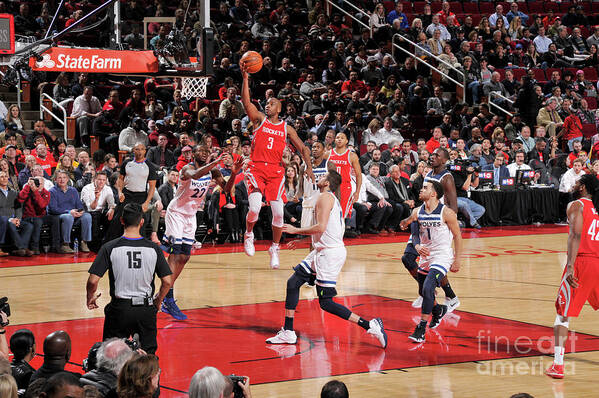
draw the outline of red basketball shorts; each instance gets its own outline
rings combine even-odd
[[[267,202],[281,200],[284,198],[284,183],[285,177],[284,168],[277,164],[273,164],[260,162],[250,162],[246,171],[245,177],[248,188],[248,194],[250,193],[259,191],[263,194]]]
[[[340,202],[341,208],[343,212],[343,218],[347,218],[351,216],[353,207],[352,195],[353,191],[352,188],[351,183],[342,183],[339,188],[340,198]]]
[[[558,314],[565,317],[577,317],[587,300],[594,310],[599,309],[599,259],[591,256],[578,256],[575,261],[574,268],[574,276],[578,279],[579,287],[574,289],[566,280],[565,275],[566,269],[564,269],[564,273],[561,281],[555,306]]]

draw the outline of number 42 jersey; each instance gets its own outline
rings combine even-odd
[[[205,196],[210,186],[212,178],[210,174],[209,174],[197,179],[180,180],[178,187],[173,199],[168,206],[168,211],[175,211],[190,216],[195,216],[196,212],[201,208]]]

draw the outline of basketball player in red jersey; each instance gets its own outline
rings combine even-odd
[[[265,108],[266,114],[260,113],[250,99],[249,84],[249,76],[246,65],[242,63],[241,68],[243,78],[242,95],[242,103],[250,120],[256,127],[253,132],[252,150],[249,164],[246,173],[246,181],[248,189],[249,210],[246,219],[246,232],[244,238],[244,249],[246,254],[250,256],[255,255],[253,228],[258,218],[262,203],[262,194],[270,205],[272,214],[273,243],[269,249],[271,268],[275,269],[279,267],[279,244],[282,232],[284,212],[284,205],[283,201],[285,172],[282,162],[284,149],[288,138],[301,155],[305,163],[306,168],[305,172],[310,180],[314,181],[310,154],[310,150],[306,147],[298,136],[296,130],[278,117],[281,110],[281,102],[275,98],[268,99]]]
[[[573,193],[580,198],[569,203],[567,210],[569,229],[567,248],[567,264],[564,270],[555,305],[557,312],[554,328],[555,341],[554,346],[554,362],[545,372],[548,376],[560,379],[564,377],[564,368],[563,361],[570,317],[577,317],[587,300],[594,310],[599,310],[599,181],[593,174],[585,174],[578,180],[573,188]]]
[[[348,138],[345,132],[337,132],[335,139],[335,148],[331,149],[325,156],[335,167],[336,171],[342,176],[342,182],[339,188],[339,198],[343,214],[343,218],[347,218],[351,216],[352,206],[358,199],[362,181],[362,174],[358,156],[347,148]],[[356,188],[352,196],[351,175],[351,171],[353,167],[356,178]]]

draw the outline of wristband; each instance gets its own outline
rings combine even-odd
[[[0,335],[2,335],[6,333],[6,330],[1,330],[0,333]]]

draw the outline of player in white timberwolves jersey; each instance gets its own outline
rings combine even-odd
[[[452,209],[440,202],[443,195],[443,186],[438,181],[430,180],[425,182],[420,192],[420,199],[425,203],[421,206],[415,209],[410,217],[402,221],[401,225],[404,229],[414,221],[418,221],[419,235],[419,241],[413,244],[419,249],[420,259],[418,269],[419,292],[423,299],[421,311],[421,320],[414,332],[409,338],[416,342],[424,342],[427,323],[431,318],[429,328],[434,329],[440,324],[442,318],[447,312],[447,306],[435,303],[435,289],[440,286],[441,281],[446,275],[448,271],[459,272],[462,243],[461,234],[456,214]]]
[[[178,187],[173,199],[166,210],[165,223],[166,228],[163,240],[169,248],[170,254],[167,261],[173,273],[173,285],[190,257],[191,249],[195,240],[196,224],[196,214],[202,205],[213,180],[227,192],[231,190],[237,173],[241,168],[243,162],[242,157],[234,164],[230,178],[226,184],[220,171],[213,168],[220,162],[220,158],[208,163],[209,149],[205,146],[196,146],[193,153],[194,161],[181,169]],[[188,317],[180,311],[174,299],[172,287],[164,300],[162,306],[162,311],[179,320],[184,320]]]
[[[294,268],[295,273],[288,279],[285,306],[285,322],[283,328],[273,337],[266,340],[267,344],[294,344],[298,341],[293,327],[294,313],[299,301],[299,291],[301,286],[309,281],[312,271],[309,264],[313,262],[316,275],[316,287],[320,306],[323,310],[355,323],[377,338],[384,349],[387,345],[387,336],[384,330],[382,319],[378,318],[368,321],[332,300],[337,294],[336,287],[337,279],[346,258],[346,251],[343,241],[345,226],[341,206],[337,197],[333,194],[338,188],[341,183],[341,175],[332,169],[318,183],[320,194],[315,206],[316,223],[312,226],[305,228],[297,228],[287,224],[283,225],[283,231],[292,234],[311,235],[314,249],[307,258]]]
[[[317,141],[312,144],[311,152],[312,158],[312,170],[316,181],[311,181],[304,172],[305,167],[303,164],[300,170],[300,174],[301,178],[300,183],[300,190],[299,194],[303,198],[302,203],[301,226],[303,228],[312,226],[315,222],[314,215],[314,208],[320,192],[317,184],[326,174],[328,170],[327,164],[327,160],[324,156],[325,152],[324,143]]]

